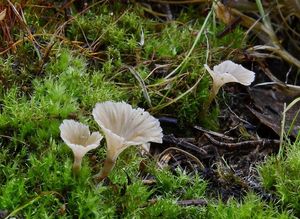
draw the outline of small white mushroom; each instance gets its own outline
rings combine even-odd
[[[76,121],[72,120],[64,120],[62,124],[61,124],[59,128],[60,130],[60,135],[63,140],[67,145],[69,147],[72,149],[74,155],[73,172],[76,176],[78,174],[81,168],[81,164],[83,156],[89,151],[98,147],[103,136],[98,132],[94,132],[91,134],[88,126]]]
[[[217,94],[219,89],[226,83],[233,82],[235,82],[248,86],[253,82],[255,77],[255,73],[245,68],[241,65],[235,63],[229,60],[226,60],[218,65],[214,66],[212,71],[206,64],[204,66],[206,69],[210,74],[213,79],[213,85],[214,89],[213,90],[215,94]]]
[[[103,131],[107,142],[107,156],[101,173],[96,176],[96,180],[100,181],[107,177],[109,173],[113,168],[120,153],[130,146],[135,145],[144,145],[149,142],[153,142],[162,143],[162,138],[163,136],[159,121],[141,108],[133,109],[132,106],[124,102],[114,102],[108,101],[101,103],[97,103],[93,111],[94,118]]]
[[[221,87],[225,84],[230,82],[234,82],[239,83],[243,85],[248,86],[254,81],[255,77],[255,73],[245,68],[241,65],[235,63],[229,60],[226,60],[218,65],[214,66],[212,71],[207,64],[204,65],[204,66],[211,76],[213,80],[212,88],[210,97],[207,104],[207,108],[208,108],[212,100],[214,99],[218,92]]]

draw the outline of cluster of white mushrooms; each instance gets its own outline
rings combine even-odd
[[[132,106],[124,102],[117,102],[108,101],[101,103],[97,103],[92,113],[95,120],[97,122],[105,136],[107,145],[107,156],[101,172],[94,177],[99,182],[106,178],[115,165],[117,159],[121,152],[130,146],[137,145],[147,146],[148,142],[153,142],[162,143],[163,136],[159,121],[141,108],[133,109]],[[99,132],[90,133],[89,127],[79,122],[72,120],[64,120],[60,127],[61,137],[64,141],[72,150],[74,154],[74,158],[73,171],[76,176],[79,173],[83,156],[89,151],[98,147],[103,137]],[[216,66],[211,70],[206,64],[204,66],[210,74],[213,80],[212,88],[210,96],[204,108],[208,109],[212,101],[216,96],[219,90],[225,83],[236,82],[245,85],[249,85],[254,81],[255,73],[246,69],[240,65],[236,64],[231,61],[227,60]]]
[[[144,145],[150,142],[162,143],[162,138],[163,136],[159,121],[141,108],[133,109],[132,106],[124,102],[117,102],[108,101],[101,103],[97,103],[92,113],[95,120],[100,127],[106,139],[107,147],[107,155],[101,172],[94,178],[99,182],[106,178],[113,168],[120,153],[130,146],[137,145]],[[64,141],[72,150],[74,154],[73,172],[76,176],[79,173],[83,156],[89,151],[98,147],[103,136],[98,132],[90,133],[89,127],[79,122],[72,120],[64,120],[60,127],[61,137]]]

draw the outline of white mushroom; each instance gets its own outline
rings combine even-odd
[[[255,77],[255,73],[245,68],[241,65],[235,63],[229,60],[226,60],[218,65],[214,66],[212,71],[207,64],[204,65],[204,66],[211,76],[213,80],[212,88],[210,97],[209,98],[206,109],[208,108],[212,100],[214,99],[218,92],[221,87],[225,84],[230,82],[234,82],[239,83],[243,85],[248,86],[254,81]]]
[[[233,82],[235,82],[248,86],[253,82],[255,77],[255,73],[245,68],[241,65],[235,63],[229,60],[227,60],[215,66],[214,67],[212,71],[206,64],[204,66],[206,69],[210,74],[213,79],[213,85],[214,89],[213,90],[215,94],[217,94],[219,89],[226,83]]]
[[[143,145],[149,142],[153,142],[162,143],[162,138],[163,136],[159,121],[141,108],[133,109],[132,106],[124,102],[114,102],[108,101],[101,103],[97,103],[93,111],[94,118],[103,131],[107,142],[107,157],[104,163],[104,166],[101,172],[96,177],[99,181],[103,180],[113,168],[120,153],[130,146],[133,145]]]
[[[62,124],[61,124],[59,128],[60,130],[60,135],[63,140],[67,145],[69,147],[72,149],[74,155],[73,172],[76,176],[79,173],[83,156],[89,151],[98,147],[103,136],[98,132],[94,132],[91,134],[88,126],[76,121],[72,120],[64,120]]]

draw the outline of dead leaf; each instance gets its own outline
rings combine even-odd
[[[0,13],[0,21],[4,20],[4,19],[6,15],[6,9],[5,9],[1,12]]]
[[[214,5],[214,10],[216,14],[216,17],[222,21],[223,23],[228,24],[232,23],[235,18],[235,16],[234,16],[230,13],[229,8],[224,6],[221,2],[216,2]]]
[[[284,103],[289,104],[296,98],[300,96],[299,89],[300,91],[300,87],[288,85],[284,86],[278,83],[253,88],[249,91],[250,95],[254,102],[256,109],[248,107],[253,114],[265,125],[271,128],[275,132],[280,135],[282,115]],[[286,117],[285,130],[288,134],[289,129],[291,129],[289,134],[295,138],[300,130],[300,117],[299,113],[300,109],[300,102],[298,102],[288,111],[286,113]]]

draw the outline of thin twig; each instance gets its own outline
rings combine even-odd
[[[193,154],[198,154],[202,157],[205,157],[207,155],[206,151],[205,151],[193,144],[189,142],[187,142],[181,139],[177,139],[173,134],[169,135],[164,135],[163,137],[163,141],[169,143],[173,144],[177,146],[186,150],[190,150]]]
[[[216,132],[209,130],[207,130],[202,127],[198,126],[194,126],[195,129],[209,134],[212,135],[228,140],[232,140],[230,141],[236,140],[235,138],[225,135],[221,133]]]
[[[206,206],[208,204],[206,200],[204,199],[192,199],[190,200],[181,200],[176,202],[178,205],[183,206]]]
[[[235,143],[231,143],[221,142],[215,139],[208,134],[205,133],[204,135],[206,136],[211,143],[217,146],[224,148],[228,150],[245,149],[254,148],[258,145],[264,146],[269,145],[279,146],[280,145],[280,141],[275,139],[262,139],[258,140],[246,141]]]
[[[26,146],[30,147],[30,145],[23,141],[17,139],[17,138],[5,135],[0,135],[0,137],[10,139],[8,140],[14,141],[14,140],[23,144]]]

